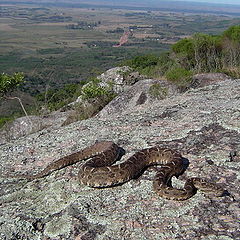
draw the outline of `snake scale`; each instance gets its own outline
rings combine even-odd
[[[183,171],[183,157],[176,151],[166,148],[162,148],[158,146],[144,149],[139,151],[134,154],[124,162],[116,165],[111,165],[119,158],[120,152],[120,148],[114,142],[108,141],[101,141],[80,151],[64,157],[56,161],[51,163],[42,171],[35,175],[21,175],[9,176],[11,177],[24,178],[32,180],[46,176],[55,171],[83,160],[90,159],[81,166],[78,176],[80,183],[93,187],[109,187],[121,184],[139,176],[140,173],[149,166],[154,165],[162,165],[155,177],[153,183],[153,187],[158,195],[164,198],[174,200],[184,200],[188,199],[194,195],[198,189],[216,196],[224,196],[224,189],[220,186],[205,179],[194,177],[187,180],[183,188],[179,189],[172,187],[171,180],[173,176],[179,176]]]

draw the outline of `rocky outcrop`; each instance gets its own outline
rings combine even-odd
[[[114,99],[97,114],[97,116],[102,117],[111,115],[116,113],[119,114],[127,109],[132,111],[137,105],[151,104],[154,102],[164,99],[164,98],[176,96],[179,92],[179,89],[174,85],[166,81],[162,80],[145,79],[140,81],[136,83],[123,93],[119,95]]]
[[[240,128],[239,124],[240,114],[240,80],[227,80],[203,87],[189,90],[184,93],[153,102],[147,101],[132,108],[125,108],[122,112],[103,117],[99,116],[56,129],[46,129],[0,146],[1,165],[0,182],[0,239],[6,240],[13,239],[35,240],[96,239],[130,240],[143,239],[194,239],[198,240],[207,239],[230,239],[234,240],[240,238],[239,212],[240,196],[240,156]],[[116,187],[103,189],[96,189],[81,185],[77,179],[78,168],[81,163],[57,171],[46,177],[30,182],[23,180],[7,178],[3,176],[7,174],[26,173],[32,174],[41,170],[49,163],[92,144],[97,140],[111,140],[117,143],[126,150],[125,159],[140,149],[146,148],[158,144],[179,150],[190,163],[183,175],[173,181],[174,186],[181,187],[181,181],[193,176],[205,177],[221,185],[230,192],[232,196],[216,197],[210,197],[200,192],[187,201],[179,202],[162,199],[152,190],[152,183],[157,167],[151,167],[138,178]]]
[[[100,86],[107,87],[110,85],[112,86],[114,92],[118,94],[123,92],[127,90],[130,86],[134,84],[140,80],[144,79],[144,76],[140,75],[138,72],[134,71],[133,70],[133,69],[127,66],[122,66],[124,67],[118,67],[112,68],[103,73],[99,76],[97,77],[100,81]]]
[[[193,88],[202,87],[212,84],[216,82],[227,80],[232,78],[223,73],[204,73],[202,74],[197,74],[193,76],[192,81],[189,87]]]
[[[81,95],[77,100],[64,107],[59,111],[55,111],[49,114],[44,114],[44,116],[34,116],[22,117],[17,119],[10,123],[6,124],[4,128],[0,130],[0,144],[3,144],[13,139],[16,139],[41,130],[45,128],[58,128],[63,125],[67,125],[80,119],[84,119],[86,114],[86,117],[94,115],[99,111],[95,106],[97,105],[93,98],[89,101],[84,99]],[[108,70],[97,78],[100,80],[99,85],[103,87],[108,87],[111,85],[113,91],[118,94],[124,91],[136,82],[144,78],[138,72],[134,72],[130,67],[125,66],[121,67],[116,67]],[[88,111],[89,108],[89,113],[84,114],[84,111]],[[85,86],[89,85],[87,83]]]
[[[134,84],[140,80],[144,79],[144,76],[140,75],[138,72],[133,71],[133,69],[127,66],[122,66],[124,67],[118,67],[112,68],[103,73],[96,78],[99,80],[98,86],[110,89],[116,94],[118,95],[127,90]],[[84,103],[84,96],[81,95],[73,102],[69,104],[69,106],[73,106],[80,103]],[[83,86],[83,89],[88,86],[91,82],[87,83]]]
[[[169,82],[164,80],[144,79],[144,77],[137,72],[135,72],[130,67],[125,66],[121,67],[116,67],[108,70],[99,76],[98,77],[100,86],[108,88],[110,85],[112,89],[118,96],[106,106],[102,109],[101,104],[99,107],[101,111],[95,106],[99,105],[94,99],[84,100],[84,96],[81,95],[77,100],[71,103],[60,111],[56,111],[49,114],[45,114],[44,116],[32,116],[19,118],[11,123],[7,124],[4,128],[0,130],[0,144],[3,144],[9,141],[41,130],[45,128],[57,128],[63,125],[67,125],[82,119],[94,116],[98,112],[97,116],[100,117],[108,116],[116,113],[120,113],[126,109],[130,110],[134,109],[137,105],[151,104],[162,99],[175,96],[181,92],[179,88]],[[222,73],[209,73],[207,74],[197,74],[193,76],[193,80],[187,88],[194,88],[206,86],[212,83],[230,79],[230,77]],[[88,82],[85,86],[88,86]]]
[[[70,111],[64,112],[56,111],[44,116],[31,116],[18,118],[12,122],[5,124],[5,125],[0,131],[0,145],[6,143],[11,140],[15,140],[19,138],[41,130],[45,128],[59,128],[73,112],[74,111]]]

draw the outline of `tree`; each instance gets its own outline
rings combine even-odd
[[[180,40],[172,46],[172,51],[177,57],[178,63],[183,67],[189,70],[191,70],[194,66],[194,46],[193,39],[189,39],[185,38],[185,39]]]
[[[195,63],[195,70],[198,72],[210,72],[214,70],[222,68],[221,67],[221,53],[222,51],[220,43],[220,37],[218,36],[211,36],[206,34],[198,33],[193,36],[194,43]]]
[[[22,73],[15,73],[11,76],[4,73],[1,73],[0,76],[0,99],[3,98],[8,98],[8,94],[11,92],[22,83],[24,82],[24,77]]]
[[[24,77],[23,73],[14,73],[12,76],[4,73],[1,73],[0,76],[0,100],[3,99],[11,100],[16,99],[18,100],[26,116],[28,117],[28,115],[26,111],[20,98],[12,96],[9,94],[21,84],[24,82]]]
[[[183,88],[187,87],[190,82],[191,82],[192,76],[192,72],[183,68],[179,67],[175,67],[167,71],[165,75],[167,79],[168,80],[174,83],[181,88],[181,87]]]
[[[222,39],[222,43],[224,51],[224,55],[223,62],[226,67],[234,68],[235,67],[239,66],[240,58],[240,25],[236,25],[229,28],[223,33]]]
[[[240,25],[237,25],[229,27],[225,32],[224,30],[223,37],[224,37],[229,39],[235,43],[240,43]]]

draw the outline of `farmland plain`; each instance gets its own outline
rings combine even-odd
[[[62,7],[46,5],[47,6],[35,4],[2,4],[0,10],[0,72],[11,74],[15,72],[23,72],[26,76],[26,82],[22,90],[33,96],[46,90],[47,87],[54,88],[60,88],[69,83],[78,83],[96,75],[134,56],[146,54],[158,54],[169,49],[173,43],[198,32],[213,34],[220,34],[230,26],[240,24],[240,16],[228,14],[214,14],[166,11],[153,11],[141,9],[102,7],[98,6],[84,7]],[[129,41],[120,47],[115,47],[123,33],[130,30]]]

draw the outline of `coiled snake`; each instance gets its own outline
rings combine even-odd
[[[50,164],[42,171],[35,175],[21,175],[11,176],[9,177],[26,178],[31,180],[43,177],[48,175],[54,171],[65,167],[86,159],[90,159],[83,164],[79,170],[78,177],[81,183],[93,187],[109,187],[121,184],[135,178],[147,167],[153,165],[162,165],[162,166],[156,175],[153,182],[153,187],[157,194],[164,198],[174,200],[185,200],[193,196],[196,192],[199,189],[207,193],[213,194],[216,196],[223,196],[225,191],[221,186],[201,178],[196,177],[188,179],[182,189],[173,188],[171,182],[172,176],[179,176],[183,171],[184,167],[182,155],[176,151],[166,148],[162,148],[158,146],[144,149],[139,151],[134,154],[124,162],[116,165],[112,165],[118,158],[120,154],[120,148],[113,142],[109,141],[95,142],[95,144],[80,151],[64,157]]]

